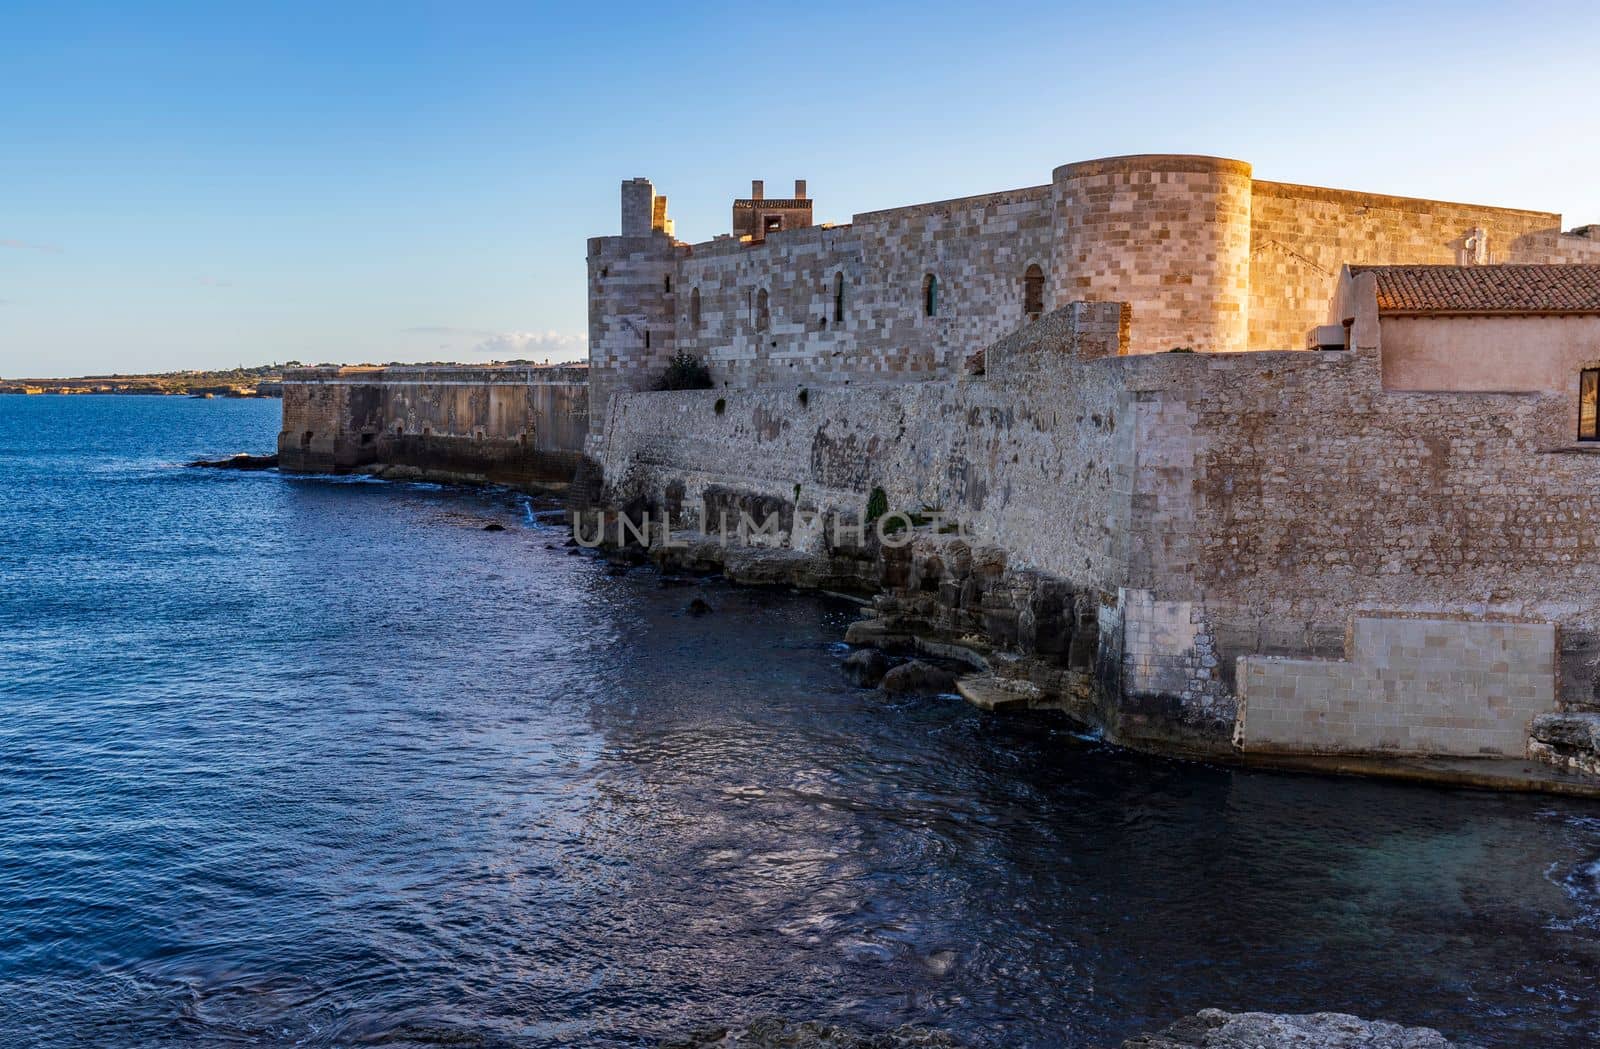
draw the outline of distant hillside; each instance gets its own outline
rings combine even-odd
[[[233,397],[264,397],[281,396],[281,380],[284,369],[300,366],[300,362],[291,361],[277,364],[208,371],[188,371],[135,375],[110,374],[63,378],[0,378],[0,394],[125,394],[218,396]]]

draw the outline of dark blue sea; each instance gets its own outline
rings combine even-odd
[[[801,595],[702,586],[664,590],[647,570],[618,578],[568,548],[552,509],[511,493],[184,468],[188,459],[271,448],[278,403],[169,398],[0,396],[0,1046],[626,1046],[759,1013],[945,1027],[976,1047],[1105,1046],[1198,1009],[1340,1010],[1424,1025],[1491,1046],[1589,1046],[1600,1040],[1600,804],[1226,769],[1137,757],[1080,737],[1051,717],[986,717],[949,698],[895,702],[845,685],[838,668],[851,607]],[[697,593],[716,609],[703,619],[682,614]]]

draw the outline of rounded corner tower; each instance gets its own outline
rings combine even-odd
[[[1152,353],[1183,347],[1205,352],[1247,349],[1250,279],[1252,168],[1242,161],[1202,156],[1154,154],[1107,158],[1063,165],[1053,171],[1052,189],[1055,212],[1052,271],[1057,282],[1054,301],[1121,301],[1131,304],[1129,353]]]

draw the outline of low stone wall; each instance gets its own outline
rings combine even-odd
[[[1235,741],[1245,751],[1410,753],[1432,755],[1524,757],[1533,719],[1554,710],[1556,631],[1551,624],[1421,619],[1356,618],[1347,661],[1240,656]]]
[[[588,382],[585,368],[449,367],[321,368],[292,370],[285,376],[283,428],[277,441],[282,468],[301,472],[344,472],[388,466],[443,480],[483,481],[519,485],[567,482],[579,467],[588,426]]]

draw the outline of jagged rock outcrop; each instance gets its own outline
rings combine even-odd
[[[1297,1015],[1252,1012],[1234,1013],[1209,1008],[1177,1022],[1159,1032],[1123,1041],[1121,1049],[1473,1049],[1465,1044],[1451,1042],[1436,1030],[1362,1019],[1353,1015],[1331,1012]],[[664,1049],[921,1049],[925,1047],[959,1049],[962,1044],[946,1031],[911,1025],[880,1032],[815,1021],[794,1022],[775,1017],[763,1017],[738,1027],[714,1027],[661,1043]]]
[[[1529,756],[1563,770],[1600,777],[1600,713],[1584,712],[1541,714],[1533,720],[1528,747]]]
[[[871,1032],[852,1027],[815,1021],[793,1022],[774,1017],[763,1017],[737,1028],[712,1028],[663,1043],[663,1049],[929,1049],[960,1049],[961,1044],[945,1032],[926,1027],[904,1026],[889,1031]]]
[[[1292,1015],[1251,1012],[1235,1014],[1209,1008],[1177,1022],[1162,1031],[1122,1042],[1122,1049],[1464,1049],[1431,1028],[1407,1027],[1383,1021],[1368,1021],[1349,1014],[1323,1013]]]
[[[277,454],[255,455],[247,453],[238,453],[230,457],[216,460],[196,460],[186,464],[191,467],[252,471],[274,469],[279,466],[279,458]]]

